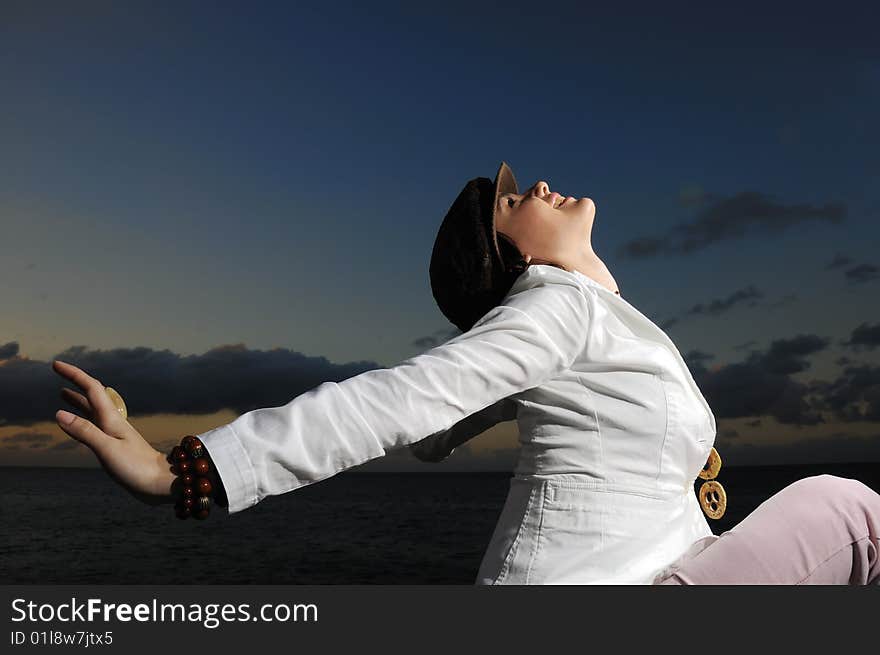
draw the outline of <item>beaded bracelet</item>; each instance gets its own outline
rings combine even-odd
[[[220,507],[229,507],[222,484],[215,472],[204,444],[195,435],[186,435],[181,440],[180,445],[174,446],[166,459],[172,466],[172,471],[177,477],[172,486],[172,493],[176,500],[174,507],[176,516],[180,519],[192,517],[202,521],[208,517],[212,498]]]

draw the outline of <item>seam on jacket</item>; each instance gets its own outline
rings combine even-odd
[[[532,549],[530,553],[525,576],[524,584],[528,585],[533,567],[540,551],[540,545],[542,537],[545,513],[544,511],[547,493],[548,481],[545,480],[535,488],[540,490],[540,494],[539,519],[538,526]]]
[[[581,376],[578,376],[588,393],[592,408],[593,415],[596,426],[599,444],[600,458],[600,469],[602,478],[607,479],[608,472],[605,459],[603,438],[601,430],[601,426],[598,417],[595,395],[589,387],[583,383]]]
[[[662,378],[659,374],[655,373],[653,375],[655,379],[660,385],[663,394],[665,410],[665,423],[664,427],[663,438],[659,452],[657,467],[657,473],[655,477],[655,482],[659,480],[662,472],[663,458],[669,430],[669,405],[668,392],[665,384]]]
[[[251,487],[253,496],[250,502],[249,507],[253,506],[260,502],[259,489],[257,481],[256,470],[251,459],[249,454],[244,446],[242,441],[235,431],[231,423],[227,425],[231,434],[234,438],[239,448],[244,455],[250,475],[251,481]]]
[[[515,536],[505,557],[498,575],[496,579],[492,582],[493,585],[502,583],[509,573],[510,566],[515,556],[516,551],[526,529],[526,521],[530,515],[533,501],[539,485],[531,485],[528,496],[526,506]]]

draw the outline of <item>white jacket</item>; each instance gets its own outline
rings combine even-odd
[[[327,381],[281,406],[254,410],[201,435],[226,489],[231,514],[253,506],[267,496],[285,493],[427,438],[424,451],[442,459],[458,444],[500,421],[517,418],[521,445],[508,496],[477,575],[477,584],[523,584],[652,583],[714,540],[692,488],[714,442],[716,420],[674,344],[662,330],[622,298],[585,275],[546,265],[532,265],[519,277],[501,304],[488,312],[469,331],[392,367],[367,371],[337,383]]]

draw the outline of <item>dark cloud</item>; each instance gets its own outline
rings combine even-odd
[[[19,351],[19,342],[13,341],[2,345],[0,345],[0,360],[4,360],[9,359],[18,355]]]
[[[689,353],[685,360],[694,378],[718,419],[752,417],[767,415],[784,424],[800,426],[825,423],[822,412],[829,412],[835,420],[845,422],[880,420],[880,367],[866,364],[848,366],[834,381],[814,380],[803,384],[790,377],[809,369],[809,357],[828,348],[830,339],[813,335],[799,335],[793,338],[776,340],[764,351],[752,351],[744,361],[707,370],[703,364],[707,356],[697,353]]]
[[[20,447],[25,446],[32,449],[37,448],[44,448],[55,439],[52,435],[45,433],[17,433],[0,438],[0,448],[18,449]]]
[[[711,300],[705,303],[700,302],[687,309],[678,317],[673,317],[658,325],[662,330],[666,331],[681,320],[689,316],[703,316],[716,318],[721,316],[741,305],[751,308],[758,306],[766,308],[775,308],[789,304],[798,298],[796,294],[789,294],[778,300],[772,302],[766,301],[759,302],[764,296],[762,291],[751,284],[746,287],[734,291],[725,297]],[[740,349],[745,346],[738,346],[734,349]],[[749,345],[754,342],[750,342],[744,345]]]
[[[56,443],[47,449],[51,451],[66,451],[81,448],[86,449],[85,445],[71,438],[67,438],[66,440]],[[170,450],[170,445],[169,448],[162,450]]]
[[[731,466],[765,465],[782,464],[791,465],[825,463],[851,463],[880,462],[880,433],[866,437],[860,437],[838,434],[823,438],[803,439],[793,443],[766,445],[757,445],[732,441],[724,441],[716,444],[725,464]]]
[[[841,341],[841,345],[847,346],[859,351],[863,349],[872,350],[880,344],[880,323],[872,325],[863,323],[855,328],[848,340]],[[849,359],[842,357],[838,362],[845,363],[849,363]]]
[[[706,304],[698,303],[685,312],[685,316],[690,315],[705,315],[715,317],[719,316],[727,312],[737,305],[744,304],[749,307],[753,307],[758,303],[754,301],[763,297],[763,293],[757,289],[754,285],[749,285],[748,287],[735,291],[724,298],[713,300]]]
[[[703,366],[703,363],[715,359],[714,355],[694,349],[682,355],[689,368],[699,366]]]
[[[863,364],[855,366],[849,366],[832,382],[817,381],[812,384],[812,390],[821,400],[821,407],[831,411],[838,420],[847,422],[856,421],[880,421],[880,366]]]
[[[847,210],[844,204],[828,204],[818,207],[805,204],[782,204],[759,192],[743,192],[732,197],[723,197],[706,194],[702,199],[702,207],[693,221],[678,223],[661,236],[647,236],[637,237],[622,245],[618,253],[621,257],[637,259],[661,255],[676,255],[689,254],[703,249],[716,242],[744,238],[749,232],[753,235],[777,235],[795,226],[811,221],[822,221],[840,225],[845,219]]]
[[[411,342],[413,346],[422,349],[429,349],[440,345],[461,334],[461,331],[456,328],[449,329],[445,328],[436,331],[431,335],[419,337]]]
[[[831,340],[813,335],[800,335],[793,338],[776,340],[764,351],[754,351],[743,361],[707,370],[702,364],[701,358],[692,358],[688,366],[701,391],[709,403],[716,418],[737,418],[767,415],[772,416],[780,423],[798,425],[813,425],[824,422],[818,410],[822,404],[812,397],[813,389],[809,386],[791,379],[791,375],[808,369],[810,365],[805,358],[825,349]]]
[[[867,282],[876,279],[880,270],[875,266],[868,264],[861,264],[845,271],[844,275],[848,281],[859,284]]]
[[[74,346],[58,354],[57,358],[80,367],[107,386],[112,386],[124,396],[132,417],[161,413],[212,413],[224,409],[240,414],[262,407],[279,406],[326,381],[337,382],[362,372],[380,367],[376,362],[364,361],[335,364],[320,356],[312,357],[288,349],[250,350],[242,344],[219,346],[200,355],[181,356],[168,350],[155,350],[145,347],[92,350],[84,346]],[[23,358],[13,358],[0,368],[0,424],[28,425],[41,421],[53,421],[56,410],[67,405],[59,396],[61,387],[76,387],[54,372],[51,363]]]
[[[750,340],[741,344],[733,346],[733,350],[736,351],[743,350],[758,343],[756,340]]]
[[[826,270],[830,270],[848,265],[852,262],[851,258],[842,254],[838,253],[824,268]]]
[[[827,338],[814,335],[799,335],[791,338],[774,340],[767,351],[763,354],[755,356],[753,359],[772,373],[784,374],[788,375],[806,370],[811,365],[804,360],[808,356],[826,349],[831,340]]]
[[[798,294],[790,293],[775,301],[765,303],[764,307],[765,306],[769,308],[775,308],[791,304],[798,299]]]

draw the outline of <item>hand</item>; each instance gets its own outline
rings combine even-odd
[[[103,467],[112,478],[139,500],[150,505],[172,503],[171,486],[176,478],[163,454],[152,447],[116,408],[102,383],[74,365],[55,360],[52,367],[55,372],[76,384],[85,394],[66,388],[62,388],[61,397],[83,412],[88,418],[75,415],[69,426],[63,422],[64,415],[70,413],[59,410],[55,417],[58,424],[69,436],[89,447],[95,454]]]

